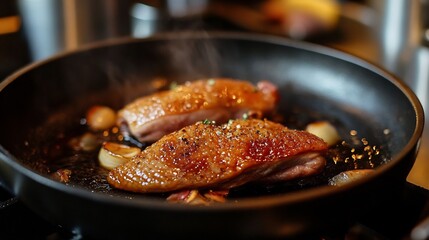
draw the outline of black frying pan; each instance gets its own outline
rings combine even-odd
[[[134,236],[206,237],[281,237],[315,233],[352,222],[357,217],[376,211],[378,206],[396,196],[402,187],[415,159],[424,124],[422,107],[413,92],[400,81],[379,68],[357,58],[338,51],[315,45],[270,36],[235,33],[174,33],[143,39],[128,39],[98,44],[88,48],[54,57],[27,67],[10,76],[0,84],[0,127],[0,178],[8,189],[30,208],[51,222],[84,235],[108,238],[122,238]],[[278,110],[289,116],[295,114],[305,116],[302,112],[334,122],[344,139],[350,140],[349,130],[355,130],[358,134],[386,151],[386,163],[376,168],[373,174],[342,187],[317,186],[273,194],[248,194],[226,202],[209,206],[191,206],[168,203],[158,197],[126,194],[95,189],[88,183],[65,184],[51,179],[45,166],[50,161],[55,161],[56,154],[45,155],[44,146],[59,139],[58,135],[76,126],[89,107],[95,104],[104,104],[117,109],[136,97],[155,91],[153,79],[160,78],[179,82],[210,77],[231,77],[255,82],[264,79],[272,81],[280,88],[282,99]]]

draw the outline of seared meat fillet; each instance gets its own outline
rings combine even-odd
[[[240,117],[243,113],[252,112],[258,115],[262,115],[273,110],[278,97],[277,88],[271,83],[264,81],[255,86],[248,82],[229,79],[209,79],[192,82],[188,82],[172,90],[159,92],[136,100],[126,106],[118,112],[118,124],[127,126],[130,133],[141,141],[153,142],[165,135],[186,126],[205,119],[213,120],[219,123],[224,123],[230,119]]]
[[[166,192],[178,190],[207,188],[212,189],[229,189],[253,181],[284,181],[319,173],[324,167],[326,162],[320,153],[327,149],[327,144],[321,139],[309,132],[289,129],[280,124],[265,120],[250,119],[252,120],[235,120],[220,126],[200,122],[183,128],[165,136],[147,148],[138,155],[128,162],[115,168],[109,173],[108,181],[113,187],[134,192]]]

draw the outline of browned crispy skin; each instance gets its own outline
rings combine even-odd
[[[208,188],[213,189],[227,189],[244,184],[251,181],[266,180],[287,180],[320,172],[325,167],[325,160],[317,154],[327,149],[327,144],[321,139],[305,131],[291,130],[280,124],[265,120],[238,120],[219,126],[199,122],[165,136],[147,148],[129,162],[114,169],[109,173],[108,182],[113,186],[120,189],[136,192],[165,192],[186,189]]]
[[[156,141],[164,135],[201,120],[208,119],[215,120],[218,124],[223,123],[233,118],[242,117],[237,116],[249,111],[262,115],[273,110],[278,99],[277,88],[272,84],[266,81],[261,81],[256,87],[249,82],[230,79],[217,78],[213,79],[200,80],[193,82],[188,82],[172,90],[159,92],[136,100],[126,106],[118,112],[118,125],[124,124],[128,126],[129,132],[141,141]]]

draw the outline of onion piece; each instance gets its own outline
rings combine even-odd
[[[52,174],[53,179],[54,179],[60,182],[65,183],[69,183],[71,177],[72,171],[68,169],[58,169],[57,171]]]
[[[224,202],[226,201],[226,197],[229,192],[228,190],[218,191],[210,191],[203,193],[202,193],[198,190],[193,189],[195,190],[186,190],[174,193],[167,197],[167,201],[171,202],[180,203],[191,205],[208,205],[212,203],[219,202]]]
[[[314,122],[307,125],[306,130],[307,131],[323,139],[328,145],[329,146],[331,146],[337,143],[340,139],[340,137],[336,129],[333,125],[326,121],[317,121],[319,122]]]
[[[123,164],[141,152],[141,149],[136,147],[131,147],[126,145],[110,142],[104,142],[101,147],[99,153],[98,157],[100,165],[106,169],[111,170],[117,166]]]
[[[342,172],[333,177],[329,180],[329,185],[334,186],[342,186],[346,184],[361,178],[369,174],[375,170],[371,169],[357,169],[355,170],[350,170]]]

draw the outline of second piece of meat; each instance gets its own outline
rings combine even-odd
[[[170,133],[183,127],[205,119],[209,119],[218,123],[224,123],[230,119],[239,118],[245,113],[251,112],[261,116],[274,110],[278,97],[277,88],[273,84],[266,81],[261,81],[255,86],[249,82],[230,79],[220,79],[211,79],[188,82],[172,90],[159,92],[136,100],[126,106],[118,112],[118,124],[127,126],[128,131],[140,141],[145,142],[152,142],[157,140],[166,134]]]
[[[326,161],[320,153],[327,150],[328,146],[323,140],[309,132],[289,129],[280,124],[266,120],[251,119],[249,120],[235,120],[220,126],[199,122],[165,136],[147,148],[138,155],[128,162],[115,168],[109,173],[108,181],[113,187],[134,192],[166,192],[187,189],[228,189],[254,181],[286,181],[319,173],[324,169]]]

